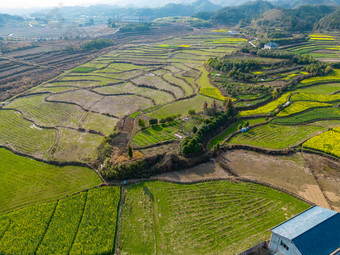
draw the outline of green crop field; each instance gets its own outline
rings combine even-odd
[[[279,125],[267,124],[253,128],[251,128],[247,133],[234,135],[229,142],[231,144],[243,144],[250,145],[272,149],[282,149],[291,146],[297,145],[301,141],[314,135],[324,130],[324,127],[310,126],[293,126]]]
[[[330,95],[315,94],[309,93],[298,93],[291,96],[290,101],[308,101],[323,102],[327,102],[340,101],[340,94]]]
[[[311,109],[311,110],[294,116],[281,118],[276,118],[272,121],[275,123],[290,124],[295,124],[307,122],[311,122],[319,120],[328,119],[340,119],[340,109],[338,108],[332,107],[328,107],[326,108],[319,108]]]
[[[154,144],[172,140],[176,140],[180,139],[174,135],[177,134],[183,137],[183,138],[190,133],[192,133],[192,128],[194,127],[194,123],[192,121],[181,120],[168,124],[162,125],[158,125],[144,129],[138,132],[134,138],[133,137],[132,145],[138,147],[148,146]]]
[[[57,201],[35,205],[1,216],[0,221],[7,227],[4,231],[0,226],[1,241],[0,239],[0,254],[113,254],[116,226],[116,222],[120,197],[119,187],[103,187],[105,188],[94,189]]]
[[[240,124],[244,125],[247,121],[249,122],[249,126],[261,123],[267,121],[263,118],[258,118],[258,119],[240,120],[236,122],[231,125],[221,134],[217,136],[210,142],[209,147],[209,148],[213,148],[217,143],[223,143],[226,138],[231,134],[236,131],[237,131],[237,129]]]
[[[0,187],[0,214],[13,209],[38,202],[59,198],[89,188],[99,185],[101,181],[94,171],[87,168],[75,166],[66,166],[62,167],[51,165],[33,160],[29,158],[16,155],[6,149],[0,148],[0,180],[2,180]]]
[[[45,158],[49,156],[56,139],[56,131],[52,129],[39,128],[33,123],[22,118],[21,113],[14,111],[0,110],[0,143],[1,145],[13,148],[18,151],[39,157]]]
[[[329,74],[324,76],[320,76],[308,78],[304,80],[303,79],[300,83],[301,86],[304,86],[316,83],[325,82],[335,82],[340,80],[340,69],[335,69]]]
[[[325,84],[312,86],[298,89],[299,90],[294,90],[297,92],[311,93],[315,93],[323,95],[327,95],[340,91],[340,83],[331,83],[329,84]]]
[[[332,130],[321,134],[317,136],[313,137],[304,143],[303,142],[303,147],[304,147],[324,152],[335,156],[340,157],[340,128],[335,128],[334,131]]]
[[[188,115],[188,111],[190,110],[194,110],[197,112],[203,111],[203,106],[205,101],[209,105],[213,104],[214,99],[200,95],[196,95],[196,96],[191,98],[179,101],[177,101],[173,103],[165,105],[154,111],[147,114],[149,116],[160,118],[168,117],[169,116],[181,114],[183,116],[184,116]],[[217,105],[221,105],[220,101],[216,101]]]
[[[45,99],[48,95],[34,95],[16,99],[5,108],[13,108],[18,110],[22,112],[24,116],[35,121],[37,124],[46,126],[50,127],[61,126],[73,127],[76,128],[83,114],[85,113],[80,107],[63,103],[58,103],[46,102]]]
[[[248,248],[262,240],[269,239],[270,235],[269,229],[290,217],[308,208],[306,204],[286,194],[270,188],[250,183],[236,183],[228,181],[216,181],[189,185],[160,182],[150,182],[137,185],[132,185],[126,188],[123,209],[119,246],[121,254],[236,254]]]
[[[277,114],[277,117],[283,117],[287,116],[301,112],[305,111],[309,109],[316,108],[325,107],[329,107],[333,105],[326,103],[315,102],[311,101],[297,101],[295,102],[294,102],[288,107],[284,109]]]
[[[286,93],[282,95],[282,96],[275,100],[263,106],[253,110],[242,111],[238,114],[243,117],[252,115],[263,114],[268,114],[276,110],[278,106],[287,102],[288,98],[291,93]]]

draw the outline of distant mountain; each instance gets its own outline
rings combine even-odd
[[[276,7],[272,4],[266,1],[258,0],[259,1],[251,2],[239,6],[233,7],[226,7],[217,12],[216,14],[212,16],[212,20],[220,24],[235,25],[242,21],[243,22],[249,22],[256,17],[270,10],[275,8]]]
[[[23,18],[19,16],[6,14],[1,14],[0,12],[0,26],[4,26],[6,24],[10,22],[21,22],[25,20]]]
[[[151,18],[152,19],[173,16],[191,16],[198,12],[205,11],[214,11],[221,8],[221,6],[216,5],[212,3],[208,0],[197,0],[191,4],[185,5],[187,4],[177,4],[171,3],[159,8],[143,8],[134,10],[130,10],[130,14],[134,15],[147,16]]]
[[[77,6],[67,7],[63,7],[58,10],[64,19],[71,20],[76,20],[82,17],[92,17],[96,23],[98,21],[104,21],[110,18],[117,16],[126,16],[133,15],[146,16],[152,19],[165,17],[172,16],[191,16],[197,12],[206,11],[214,11],[222,7],[212,3],[208,0],[198,0],[189,4],[185,4],[169,3],[164,6],[156,8],[129,8],[117,6],[107,5],[95,5],[87,7]],[[32,14],[33,17],[37,17],[41,18],[47,15],[50,10],[43,10],[45,11]]]
[[[290,31],[310,31],[314,30],[317,25],[325,27],[329,21],[337,18],[337,15],[329,15],[336,11],[336,7],[332,6],[319,5],[317,6],[305,5],[307,6],[301,6],[295,9],[274,9],[267,12],[260,16],[256,21],[260,26],[265,26],[269,27],[278,28]],[[333,23],[335,24],[340,22],[336,20]],[[319,23],[323,18],[324,18],[323,22]]]

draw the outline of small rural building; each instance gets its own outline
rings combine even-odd
[[[143,16],[134,16],[130,15],[132,16],[125,16],[121,17],[120,21],[126,23],[149,23],[151,21],[149,17]]]
[[[278,49],[279,47],[279,45],[277,43],[273,42],[268,42],[270,43],[266,43],[264,46],[264,49]]]
[[[270,255],[340,255],[340,214],[337,212],[317,206],[311,208],[285,222],[271,229],[272,234],[269,246]]]

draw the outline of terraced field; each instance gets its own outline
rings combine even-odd
[[[302,85],[300,86],[305,86],[314,84],[332,82],[338,82],[340,78],[340,69],[334,69],[330,74],[323,76],[319,76],[313,77],[306,79],[302,80],[300,84]]]
[[[238,47],[234,44],[245,40],[224,37],[213,33],[206,33],[197,37],[187,36],[168,39],[158,43],[127,45],[104,55],[64,73],[52,81],[47,82],[29,90],[20,97],[8,101],[4,108],[14,110],[22,114],[24,126],[28,126],[30,120],[31,132],[14,135],[17,139],[0,139],[0,144],[37,157],[62,161],[74,161],[91,162],[96,156],[95,148],[99,146],[103,136],[108,136],[112,132],[118,120],[137,112],[157,115],[163,110],[157,106],[165,105],[169,106],[167,114],[174,115],[178,108],[175,100],[182,100],[180,111],[186,115],[190,109],[201,111],[204,102],[212,103],[211,98],[225,100],[219,90],[211,85],[208,77],[208,73],[203,67],[203,63],[210,57],[223,56]],[[3,129],[8,128],[12,133],[16,133],[14,125],[19,126],[18,119],[14,124],[4,123]],[[46,134],[41,136],[42,144],[31,142],[37,136],[38,132]],[[140,145],[150,143],[142,137],[136,137]],[[197,95],[201,87],[202,93],[210,98]],[[228,41],[232,44],[230,48],[223,45]],[[163,140],[170,138],[163,135]],[[12,140],[9,145],[7,140]],[[216,42],[221,39],[221,43]]]
[[[263,106],[253,110],[241,111],[239,114],[239,116],[244,117],[254,115],[259,115],[257,114],[263,115],[261,114],[265,115],[269,114],[271,112],[275,111],[278,107],[278,106],[287,102],[288,98],[291,93],[288,92],[288,93],[283,94],[282,96],[275,100]]]
[[[311,109],[316,108],[327,107],[331,107],[332,105],[327,103],[323,103],[310,101],[296,101],[298,102],[293,102],[290,106],[284,109],[277,114],[277,117],[283,117],[295,114]]]
[[[56,130],[53,129],[41,128],[37,126],[32,122],[24,119],[20,113],[12,110],[6,110],[0,111],[0,141],[1,145],[6,146],[15,150],[32,155],[39,157],[45,157],[49,156],[54,145],[56,141]]]
[[[191,133],[194,126],[195,125],[193,121],[180,120],[169,124],[165,124],[164,127],[160,125],[149,127],[138,132],[132,141],[132,145],[136,147],[142,147],[164,142],[167,141],[179,140],[184,137]]]
[[[339,128],[335,128],[332,130],[321,134],[317,136],[313,137],[304,143],[303,142],[303,147],[312,149],[327,153],[328,154],[338,157],[340,157],[340,126]]]
[[[183,184],[175,184],[157,181],[127,186],[124,190],[124,200],[121,217],[117,214],[120,197],[119,187],[103,187],[93,189],[56,201],[35,205],[0,216],[0,254],[112,254],[117,247],[122,254],[137,254],[141,251],[145,254],[202,254],[213,253],[234,254],[251,246],[261,240],[269,238],[270,234],[269,229],[281,222],[301,212],[309,207],[303,202],[282,192],[256,184],[239,182],[218,181],[187,185]],[[119,235],[116,237],[117,217],[120,217]],[[116,238],[119,246],[115,246]]]
[[[297,145],[302,141],[317,134],[320,132],[324,131],[324,127],[314,126],[295,126],[279,125],[267,124],[251,128],[248,132],[241,134],[234,135],[228,143],[233,144],[243,144],[261,147],[272,149],[282,149],[290,146]]]
[[[122,254],[139,254],[142,248],[144,254],[234,254],[246,249],[261,240],[270,238],[269,228],[299,212],[307,208],[305,204],[281,192],[255,184],[247,183],[235,183],[228,181],[217,181],[190,185],[155,182],[144,183],[127,187],[123,207],[121,231],[119,245]]]
[[[307,42],[298,45],[290,46],[284,49],[293,53],[298,54],[305,55],[307,54],[311,56],[316,59],[328,62],[337,62],[340,58],[338,45],[340,40],[339,36],[336,34],[312,34],[308,36],[311,39]]]
[[[335,107],[328,107],[324,108],[318,108],[312,109],[309,111],[301,113],[297,115],[280,118],[273,119],[273,123],[292,124],[296,124],[308,122],[312,122],[320,120],[325,120],[340,119],[340,109]]]

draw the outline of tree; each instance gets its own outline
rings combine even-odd
[[[189,109],[188,114],[192,116],[193,115],[195,115],[195,110],[190,110]]]
[[[272,91],[272,98],[275,99],[277,98],[279,93],[278,93],[277,89],[274,89],[273,93]]]
[[[196,126],[194,126],[193,129],[193,133],[196,133],[198,130]]]
[[[131,146],[128,146],[128,155],[130,159],[133,157],[133,152]]]
[[[112,28],[116,27],[115,23],[114,23],[113,19],[109,18],[107,22],[108,27]]]
[[[145,127],[145,123],[144,119],[140,119],[142,118],[138,119],[138,125],[141,127]]]
[[[214,99],[212,103],[212,108],[216,109],[217,108],[216,101]]]
[[[203,107],[203,111],[206,111],[208,106],[207,102],[205,100]]]
[[[158,123],[158,119],[156,118],[151,119],[149,120],[149,124],[152,125],[152,126],[157,124]]]

